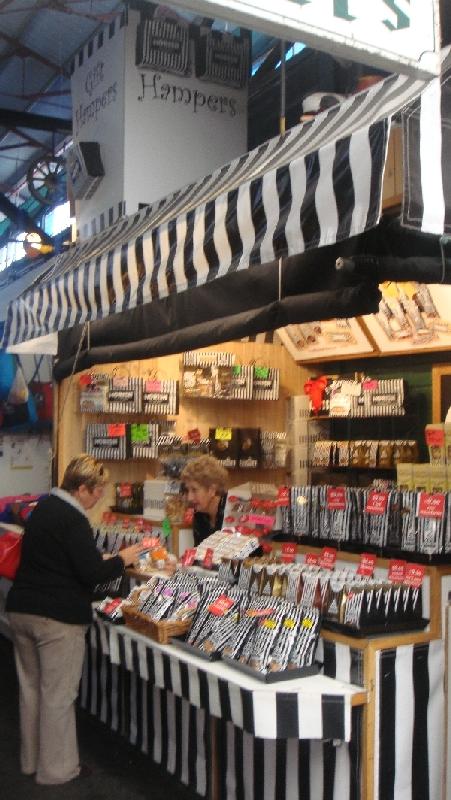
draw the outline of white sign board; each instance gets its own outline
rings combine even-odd
[[[251,29],[267,33],[291,41],[300,41],[319,50],[394,72],[425,78],[439,74],[439,60],[438,53],[440,45],[438,0],[280,0],[276,3],[272,0],[177,0],[176,4],[212,17],[218,17]]]

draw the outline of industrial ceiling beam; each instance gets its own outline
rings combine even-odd
[[[39,53],[26,45],[18,39],[10,36],[1,31],[0,32],[0,38],[7,42],[13,49],[15,53],[7,53],[2,56],[3,59],[11,57],[14,54],[21,58],[29,57],[40,62],[52,70],[62,74],[66,77],[70,77],[68,71],[63,67],[55,63],[43,56]]]
[[[58,133],[72,133],[72,121],[59,118],[49,117],[27,112],[0,108],[0,125],[9,129],[18,127],[30,129],[48,131]]]

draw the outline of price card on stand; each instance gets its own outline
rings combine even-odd
[[[312,553],[307,553],[305,556],[305,564],[313,566],[318,565],[320,559],[319,555]]]
[[[328,486],[327,489],[327,494],[326,505],[329,510],[345,510],[347,505],[346,500],[346,491],[344,486],[336,486],[338,487]]]
[[[366,502],[365,512],[376,515],[379,514],[381,515],[386,513],[387,506],[388,502],[388,492],[382,491],[371,490],[368,495],[367,504]]]
[[[204,557],[202,564],[202,566],[206,569],[211,569],[213,565],[213,552],[214,554],[213,548],[207,548]]]
[[[392,559],[389,563],[389,568],[388,577],[389,581],[396,583],[402,583],[404,580],[406,569],[407,562],[403,560],[396,559]]]
[[[333,569],[335,565],[337,554],[336,548],[324,547],[321,554],[319,562],[320,566],[326,569]]]
[[[295,561],[296,551],[297,553],[296,543],[284,542],[281,547],[281,557],[283,563],[291,563]]]
[[[423,582],[424,577],[425,573],[425,566],[423,565],[411,563],[411,564],[406,565],[405,575],[404,580],[404,584],[411,587],[415,589],[420,588]]]
[[[445,494],[439,493],[430,494],[425,492],[421,492],[419,498],[418,513],[418,517],[429,518],[442,519],[445,511]]]
[[[361,553],[359,565],[357,570],[357,574],[367,576],[372,576],[374,572],[375,565],[376,559],[376,555],[369,553]]]

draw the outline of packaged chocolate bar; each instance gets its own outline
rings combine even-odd
[[[269,657],[268,666],[269,672],[282,671],[287,668],[289,657],[296,639],[299,634],[301,623],[304,615],[300,608],[293,605],[290,607],[286,607],[286,612],[281,624],[278,636]]]
[[[300,624],[299,633],[295,639],[288,660],[288,669],[293,668],[299,668],[313,664],[317,646],[320,628],[321,618],[320,612],[316,608],[312,608],[308,611],[305,611]]]
[[[260,428],[239,428],[239,440],[238,465],[240,468],[251,469],[255,469],[260,465],[261,459]]]

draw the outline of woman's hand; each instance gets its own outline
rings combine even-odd
[[[118,555],[121,557],[126,567],[131,565],[137,561],[141,552],[142,552],[143,548],[141,544],[135,544],[130,546],[119,551]]]

